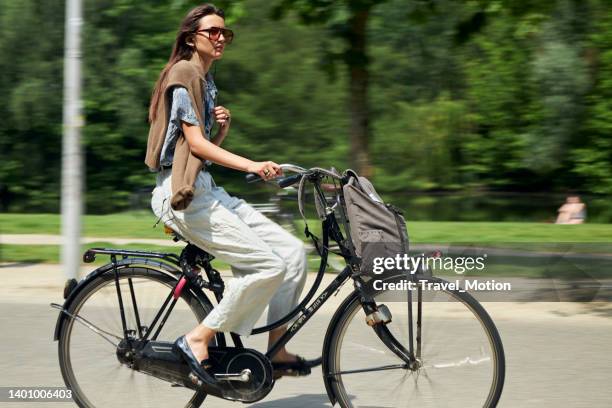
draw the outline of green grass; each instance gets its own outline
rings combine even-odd
[[[612,243],[612,224],[561,225],[537,223],[499,222],[437,222],[417,221],[413,222],[407,221],[407,227],[411,243],[471,243],[484,244],[520,242],[530,243],[589,242]],[[320,226],[313,221],[309,221],[309,228],[316,233],[320,233]],[[300,232],[303,228],[303,221],[299,220]]]
[[[2,262],[31,263],[58,263],[60,247],[52,245],[42,245],[32,246],[20,245],[0,244],[0,259]]]
[[[540,223],[496,222],[429,222],[423,221],[415,222],[407,221],[411,243],[428,243],[445,242],[486,244],[516,242],[550,242],[612,242],[612,224],[557,225]],[[166,238],[161,225],[153,229],[156,220],[152,213],[144,211],[105,215],[87,215],[83,217],[83,235],[91,237],[142,238]],[[60,216],[56,214],[0,214],[0,232],[7,234],[60,234]],[[310,220],[309,225],[312,231],[320,233],[320,226],[316,220]],[[303,228],[303,222],[299,218],[296,222],[301,235]]]
[[[104,215],[85,215],[82,220],[83,228],[83,235],[93,237],[110,237],[157,238],[164,238],[163,225],[159,224],[156,228],[152,228],[157,220],[151,212],[139,211]],[[0,214],[0,232],[7,234],[60,234],[61,217],[56,214]]]
[[[408,229],[412,242],[447,242],[492,243],[523,242],[553,243],[560,242],[612,242],[612,224],[561,225],[537,223],[495,222],[408,222]]]
[[[490,247],[502,247],[522,251],[578,252],[591,253],[612,253],[612,224],[559,225],[534,223],[472,222],[408,222],[408,229],[411,243],[470,243]],[[150,238],[169,239],[164,233],[161,225],[154,229],[155,218],[150,212],[142,211],[107,215],[88,215],[83,217],[84,235],[90,237],[137,238]],[[7,234],[60,234],[60,216],[56,214],[0,214],[0,232]],[[0,244],[0,262],[35,262],[58,263],[60,259],[60,247],[53,245],[22,245]],[[493,265],[486,274],[512,276],[542,276],[547,273],[541,266],[531,265]],[[160,246],[142,244],[114,245],[107,242],[96,242],[82,246],[84,250],[91,247],[115,247],[177,253],[182,249],[180,247]],[[312,253],[309,259],[310,271],[317,270],[318,260]],[[311,231],[320,234],[320,224],[315,220],[309,220]],[[302,237],[303,223],[299,218],[296,222],[299,233]],[[215,266],[220,269],[228,269],[229,265],[216,261]],[[108,262],[108,256],[101,256],[96,260],[97,264]]]
[[[61,247],[57,245],[26,245],[0,244],[0,259],[4,262],[37,263],[59,263]],[[147,250],[156,252],[173,253],[180,253],[181,247],[168,247],[152,245],[134,244],[120,245],[120,249],[137,250]],[[111,244],[107,242],[94,242],[82,246],[82,254],[86,249],[95,247],[102,248],[119,248],[119,246]],[[94,264],[106,264],[110,259],[108,255],[98,255]]]
[[[0,262],[23,263],[46,263],[55,264],[60,263],[60,255],[61,247],[56,245],[26,245],[0,244]],[[81,246],[82,254],[89,248],[117,248],[133,250],[146,250],[155,252],[172,253],[179,254],[183,247],[170,247],[150,245],[135,244],[121,245],[114,245],[107,242],[94,242]],[[314,271],[318,270],[320,258],[311,254],[308,258],[309,271]],[[101,265],[110,262],[110,257],[107,255],[97,255],[93,265]],[[219,260],[215,260],[213,264],[216,269],[223,270],[230,270],[230,265]]]

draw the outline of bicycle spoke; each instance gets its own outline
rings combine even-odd
[[[433,364],[424,367],[429,368],[439,369],[448,368],[456,368],[466,366],[475,366],[481,364],[486,364],[491,362],[491,357],[482,357],[473,359],[469,356],[459,360]]]
[[[326,374],[329,376],[349,374],[361,373],[377,371],[391,370],[400,369],[408,369],[408,364],[396,364],[394,365],[387,365],[378,367],[363,369],[349,370]]]
[[[103,335],[105,334],[112,337],[120,341],[124,339],[114,334],[101,329],[86,319],[78,315],[74,315],[63,309],[60,311],[65,314],[75,321],[76,321],[83,325],[98,335],[109,343],[116,348],[118,344],[112,342],[112,341]]]
[[[387,325],[374,325],[374,331],[382,343],[395,354],[398,358],[408,363],[414,360],[411,357],[411,353],[403,347],[402,342],[398,341],[396,337],[391,333]]]
[[[365,350],[381,354],[385,354],[387,353],[383,350],[379,348],[369,347],[358,343],[352,342],[350,342],[351,345],[357,348],[361,348],[364,350]],[[383,345],[382,345],[383,347],[385,346]]]
[[[120,391],[121,381],[119,378],[120,370],[125,369],[121,364],[117,363],[114,367],[112,367],[108,374],[108,378],[115,379],[111,383],[111,387],[106,390],[107,396],[116,396]]]

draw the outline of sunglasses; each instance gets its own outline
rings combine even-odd
[[[218,41],[222,34],[227,44],[230,44],[233,40],[234,36],[234,32],[230,29],[218,27],[211,27],[206,29],[198,30],[197,33],[204,32],[208,32],[208,38],[213,41]]]

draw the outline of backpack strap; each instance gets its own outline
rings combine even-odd
[[[313,244],[318,254],[321,255],[321,252],[319,242],[319,238],[310,232],[304,210],[305,204],[305,189],[306,181],[307,177],[302,177],[299,184],[298,189],[298,206],[300,214],[304,222],[304,234],[313,241]]]
[[[298,189],[298,208],[301,216],[304,221],[307,230],[307,222],[304,211],[305,201],[305,197],[304,190],[306,179],[308,177],[302,177],[299,184]]]

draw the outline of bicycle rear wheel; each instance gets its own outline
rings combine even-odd
[[[193,390],[178,386],[134,370],[119,361],[116,346],[124,337],[114,273],[110,271],[95,279],[79,293],[67,312],[84,320],[101,330],[101,334],[69,317],[65,322],[61,331],[58,345],[61,371],[66,384],[72,391],[73,397],[79,406],[96,408],[126,406],[141,407],[198,406],[203,395],[196,396]],[[151,323],[176,282],[176,278],[147,267],[125,267],[118,270],[122,298],[128,330],[132,330],[131,335],[137,339]],[[188,289],[183,291],[157,340],[171,341],[191,330],[210,312],[211,306],[200,302]],[[138,315],[141,329],[136,323]]]
[[[417,359],[416,364],[411,367],[395,353],[389,349],[371,327],[366,324],[365,316],[359,296],[353,296],[347,299],[332,321],[328,330],[328,367],[324,375],[330,376],[332,391],[342,407],[492,407],[496,406],[503,387],[505,367],[503,347],[495,325],[481,305],[466,292],[419,289],[396,291],[379,291],[374,296],[375,303],[387,305],[392,315],[392,320],[383,327],[406,351]],[[410,342],[410,314],[412,318],[412,346]],[[436,278],[427,278],[426,282],[444,282]],[[421,311],[419,319],[419,302]]]

